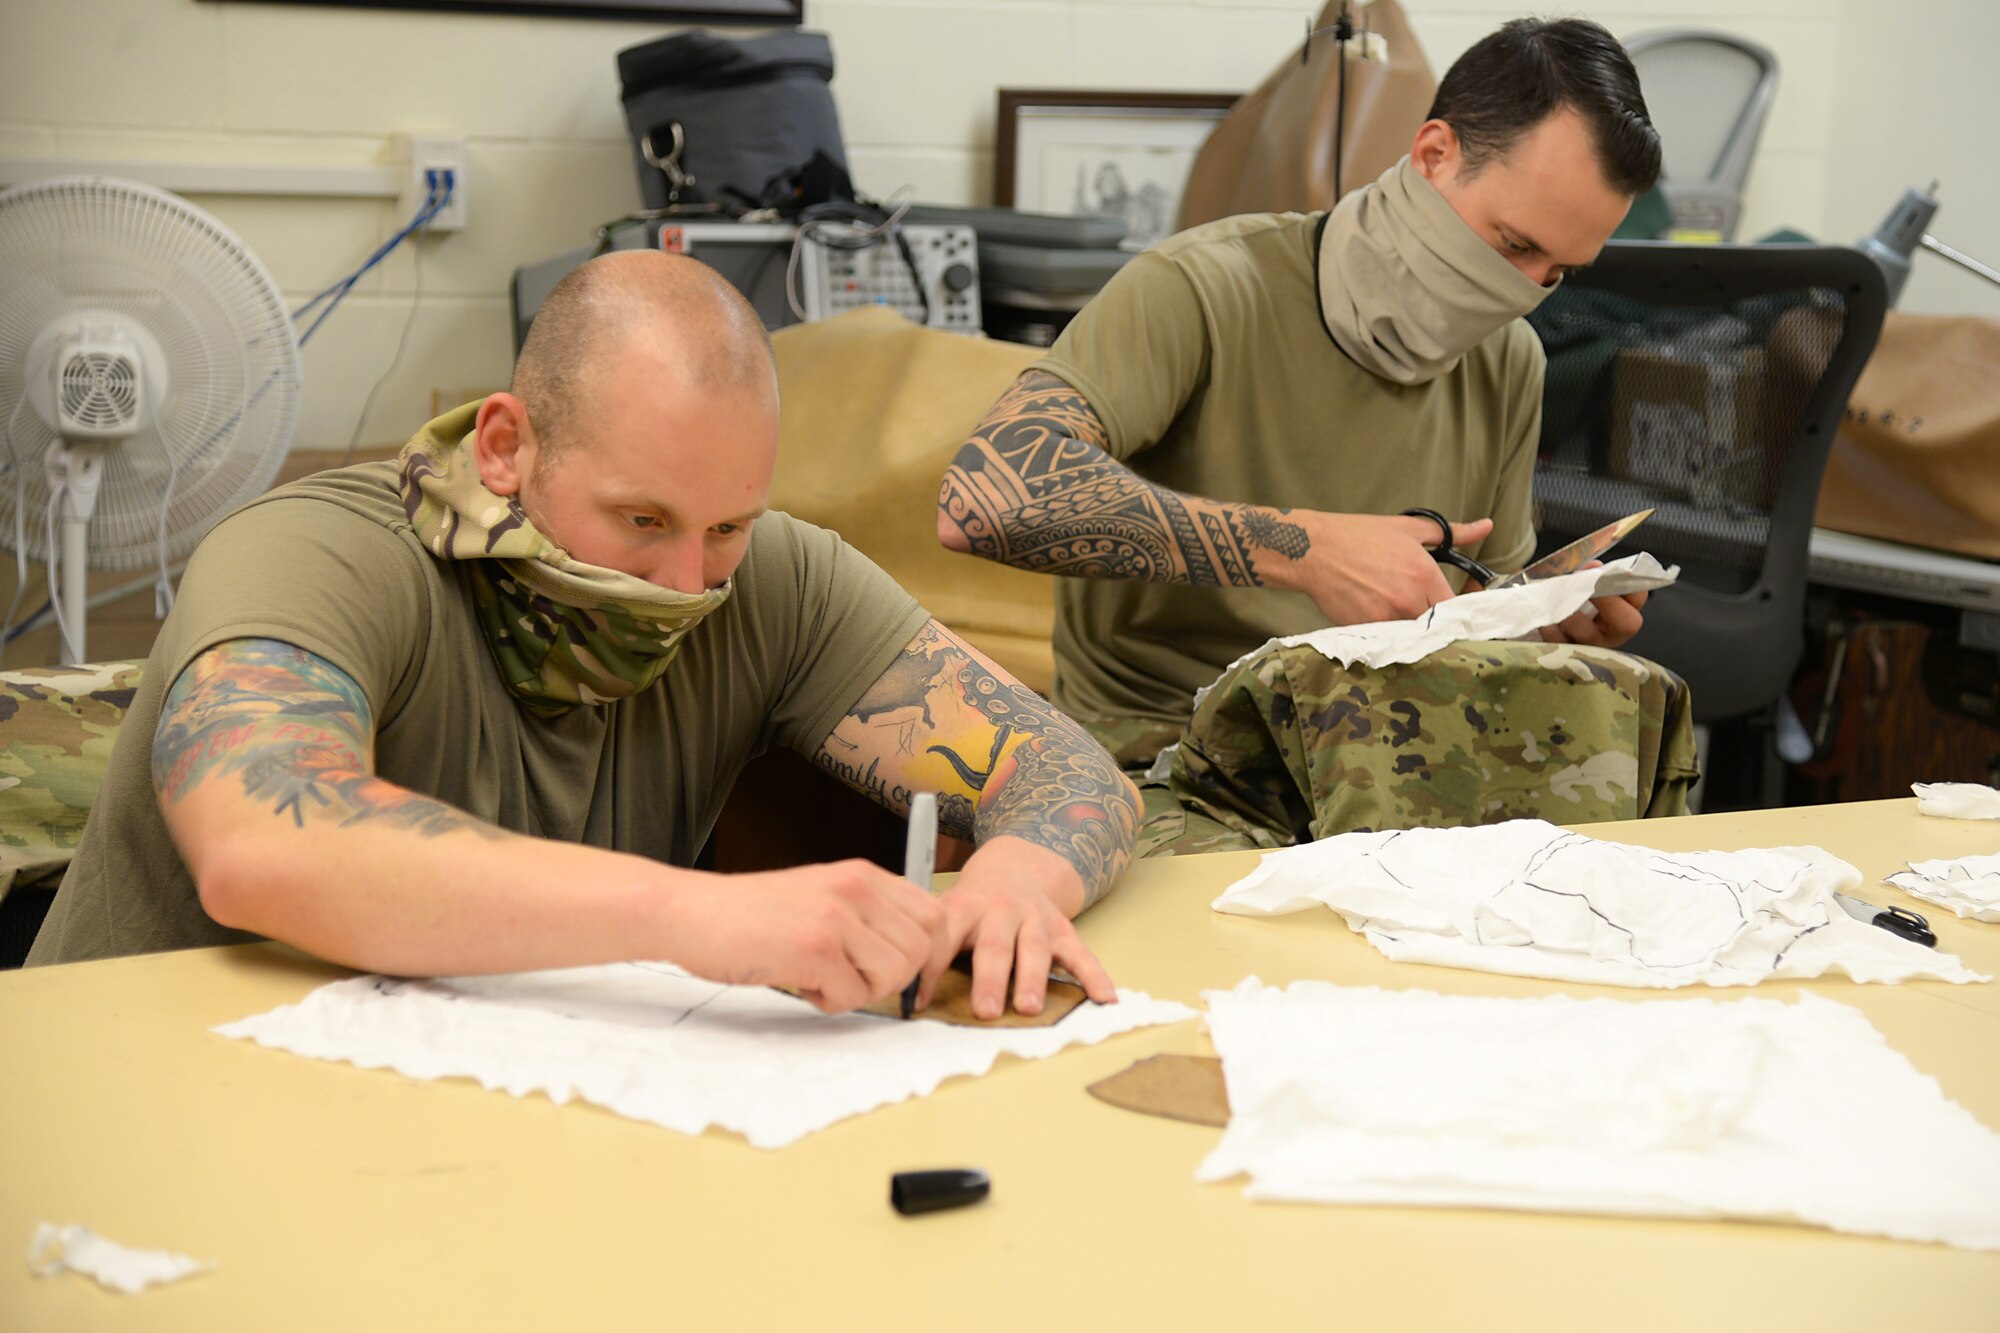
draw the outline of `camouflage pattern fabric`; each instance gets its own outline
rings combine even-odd
[[[471,588],[478,618],[506,685],[533,711],[554,715],[581,704],[600,705],[645,690],[665,672],[682,639],[698,622],[727,601],[731,585],[697,594],[681,594],[627,574],[577,561],[536,529],[515,497],[501,497],[484,487],[472,442],[479,401],[433,419],[406,444],[399,457],[404,507],[419,538],[437,559],[473,562]]]
[[[1181,725],[1152,719],[1127,718],[1106,720],[1083,720],[1083,725],[1128,775],[1137,781],[1161,751],[1181,738]]]
[[[1651,661],[1604,648],[1519,642],[1465,642],[1416,663],[1388,668],[1344,667],[1309,647],[1271,648],[1236,664],[1206,694],[1181,739],[1166,782],[1145,784],[1140,856],[1281,847],[1349,831],[1483,824],[1530,816],[1570,824],[1687,813],[1687,793],[1697,775],[1687,685]]]
[[[118,726],[133,698],[142,663],[120,662],[0,672],[0,898],[15,886],[26,886],[53,877],[69,863],[105,773]]]

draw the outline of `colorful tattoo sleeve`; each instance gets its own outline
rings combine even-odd
[[[495,838],[500,830],[439,801],[418,795],[373,775],[373,710],[355,681],[326,660],[288,643],[250,638],[226,642],[202,654],[179,676],[165,698],[152,749],[153,782],[163,809],[170,810],[206,783],[231,782],[294,829],[323,821],[346,827],[378,822],[432,836],[463,829]]]
[[[1087,903],[1095,901],[1128,863],[1139,821],[1137,799],[1110,756],[1079,726],[1032,691],[985,666],[964,643],[932,621],[918,634],[833,731],[814,758],[819,767],[899,813],[906,813],[916,790],[937,792],[943,831],[976,842],[1004,833],[1049,848],[1071,862],[1085,885]]]
[[[1205,586],[1262,586],[1256,560],[1265,552],[1299,560],[1310,546],[1306,529],[1284,517],[1291,511],[1187,496],[1146,481],[1106,453],[1106,429],[1082,394],[1046,371],[1027,371],[1017,380],[954,458],[941,486],[940,509],[962,534],[972,554],[1034,572]]]

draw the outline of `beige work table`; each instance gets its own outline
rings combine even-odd
[[[1925,1330],[2000,1328],[2000,1255],[1847,1236],[1807,1227],[1410,1208],[1289,1206],[1246,1203],[1239,1182],[1198,1186],[1191,1174],[1220,1131],[1123,1112],[1085,1095],[1085,1085],[1152,1053],[1209,1051],[1198,1022],[1141,1031],[1041,1061],[1015,1061],[766,1152],[717,1131],[695,1139],[599,1111],[302,1058],[211,1035],[208,1027],[289,1001],[344,972],[267,945],[130,959],[0,975],[0,1328],[401,1329],[1064,1329]],[[1271,920],[1219,916],[1207,903],[1256,859],[1234,854],[1141,864],[1086,920],[1085,935],[1121,985],[1189,1002],[1249,975],[1489,995],[1614,994],[1656,1003],[1753,991],[1628,992],[1386,962],[1327,911]],[[1672,850],[1817,842],[1877,877],[1909,859],[2000,851],[2000,825],[1923,819],[1907,801],[1597,826],[1590,833]],[[1754,988],[1782,1000],[1805,988],[1862,1008],[1890,1042],[1987,1126],[2000,1128],[2000,995],[1993,986],[1861,986],[1837,980]],[[178,1250],[219,1263],[217,1271],[136,1296],[113,1295],[74,1275],[32,1279],[21,1257],[36,1221],[81,1222],[121,1243]],[[957,1211],[904,1220],[885,1201],[892,1171],[960,1164],[991,1173],[992,1198]],[[1927,909],[1944,947],[1986,973],[2000,973],[2000,929]],[[1861,892],[1876,902],[1906,901],[1894,888],[1869,882]],[[1896,1142],[1852,1145],[1894,1162]]]

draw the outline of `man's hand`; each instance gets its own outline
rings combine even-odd
[[[1289,560],[1268,550],[1256,556],[1257,572],[1266,584],[1305,592],[1333,624],[1344,625],[1413,618],[1453,595],[1451,586],[1430,553],[1442,534],[1429,518],[1328,513],[1295,509],[1284,516],[1307,534],[1302,555]],[[1452,524],[1453,546],[1470,546],[1484,539],[1492,530],[1491,519]]]
[[[943,901],[871,862],[859,859],[707,880],[677,896],[666,956],[697,975],[723,983],[772,985],[792,990],[826,1013],[845,1012],[901,991],[919,971],[934,979],[954,958],[960,937]]]
[[[1097,1003],[1115,1003],[1116,989],[1090,950],[1082,944],[1069,915],[1083,904],[1084,887],[1074,868],[1056,853],[1019,838],[1001,836],[984,843],[968,862],[957,883],[939,897],[946,919],[944,938],[948,947],[924,967],[917,1000],[920,1008],[930,1003],[941,974],[958,953],[969,948],[972,955],[972,1007],[976,1018],[995,1020],[1005,1012],[1011,975],[1014,1010],[1030,1016],[1042,1012],[1051,963],[1063,966]]]
[[[1571,643],[1617,649],[1635,635],[1643,625],[1642,609],[1648,600],[1648,592],[1643,591],[1595,598],[1559,623],[1544,627],[1539,631],[1544,641],[1552,643]],[[1603,561],[1592,561],[1583,568],[1600,568]]]

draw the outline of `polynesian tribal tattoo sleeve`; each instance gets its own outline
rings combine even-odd
[[[343,827],[378,824],[433,836],[463,829],[497,839],[503,832],[442,802],[424,797],[375,776],[372,770],[373,711],[356,681],[321,657],[280,641],[247,639],[225,642],[199,656],[177,679],[165,699],[152,750],[153,781],[163,809],[170,810],[203,784],[238,782],[243,793],[295,829],[326,822]]]
[[[1288,518],[1289,510],[1187,496],[1146,481],[1106,453],[1106,429],[1082,394],[1047,372],[1029,371],[1020,376],[958,452],[941,484],[940,509],[963,535],[970,552],[1000,563],[1040,573],[1207,586],[1262,586],[1257,560],[1266,553],[1300,560],[1311,545],[1305,528]]]
[[[1135,794],[1107,753],[1079,726],[1028,688],[991,670],[960,640],[932,620],[906,647],[835,728],[814,758],[818,766],[897,813],[907,813],[915,791],[937,791],[941,829],[975,843],[999,835],[1018,837],[1057,852],[1077,868],[1089,903],[1099,897],[1129,862],[1140,813]]]

